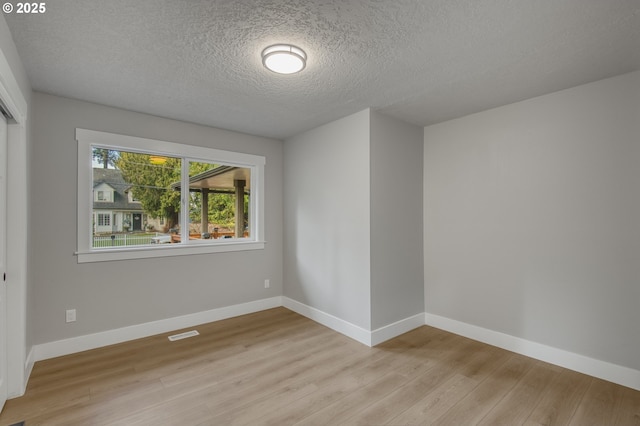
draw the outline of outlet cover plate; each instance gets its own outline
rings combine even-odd
[[[66,310],[66,322],[68,323],[77,321],[76,320],[76,310],[74,309],[69,309],[71,310]]]

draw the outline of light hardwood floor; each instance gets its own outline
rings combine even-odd
[[[169,343],[166,334],[40,362],[35,365],[25,396],[8,401],[0,419],[0,426],[26,420],[26,426],[45,425],[366,425],[640,425],[640,392],[554,366],[436,329],[424,326],[372,349],[283,308],[270,310],[196,327],[200,336]]]

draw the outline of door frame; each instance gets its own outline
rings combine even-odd
[[[0,267],[0,314],[1,318],[0,325],[0,381],[3,385],[0,385],[0,412],[1,412],[8,396],[8,364],[6,360],[8,352],[7,335],[9,327],[8,325],[6,287],[6,279],[1,276],[6,274],[7,244],[7,207],[6,202],[7,180],[7,171],[8,121],[4,115],[0,113]]]
[[[28,253],[29,187],[27,127],[29,123],[27,119],[28,105],[2,48],[0,46],[0,97],[14,119],[7,124],[7,223],[12,225],[7,227],[6,239],[12,242],[7,254],[7,368],[7,376],[8,398],[14,398],[24,394],[30,372],[33,366],[33,359],[30,355],[32,346],[31,342],[27,343],[27,313]]]

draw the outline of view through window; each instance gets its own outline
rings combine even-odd
[[[77,258],[79,263],[263,249],[265,245],[264,179],[265,157],[198,146],[76,128],[76,139],[78,143],[77,230]]]
[[[250,208],[251,168],[206,161],[199,161],[166,155],[123,150],[91,145],[93,196],[91,249],[145,246],[160,244],[183,244],[182,222],[187,218],[188,240],[194,244],[201,240],[240,239],[250,237]],[[183,162],[187,165],[188,178],[183,186]],[[183,202],[188,206],[188,215],[181,215]],[[183,187],[187,196],[183,199]]]

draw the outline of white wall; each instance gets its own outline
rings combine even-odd
[[[7,336],[8,390],[10,398],[23,394],[33,361],[28,358],[33,342],[31,322],[27,314],[32,308],[33,292],[29,267],[31,260],[29,255],[30,247],[28,243],[30,232],[28,226],[30,215],[28,164],[31,150],[31,87],[4,17],[0,15],[0,84],[3,89],[3,96],[11,98],[3,100],[8,104],[13,103],[21,117],[16,117],[16,123],[9,123],[8,137],[7,196],[7,243],[9,249],[7,255],[7,314],[8,332]]]
[[[634,369],[640,370],[640,192],[640,71],[510,105],[425,128],[424,143],[424,222],[425,304],[427,312]]]
[[[290,298],[370,331],[370,259],[369,124],[369,110],[365,110],[296,136],[285,141],[284,162],[284,191],[286,195],[284,207],[284,230],[285,240],[284,263],[284,295]]]
[[[423,207],[422,202],[423,182],[423,129],[397,120],[375,112],[371,112],[370,178],[371,198],[371,299],[372,330],[424,312],[423,243]]]
[[[181,122],[35,92],[34,101],[33,161],[31,165],[33,218],[31,222],[32,240],[32,275],[35,288],[33,317],[35,340],[37,344],[190,314],[281,295],[282,287],[282,142],[208,127]],[[265,250],[80,264],[76,260],[76,208],[77,144],[74,137],[76,127],[266,156],[265,178],[266,182],[266,246]],[[65,323],[65,309],[77,308],[77,323]],[[264,289],[264,279],[271,279],[271,289]]]

